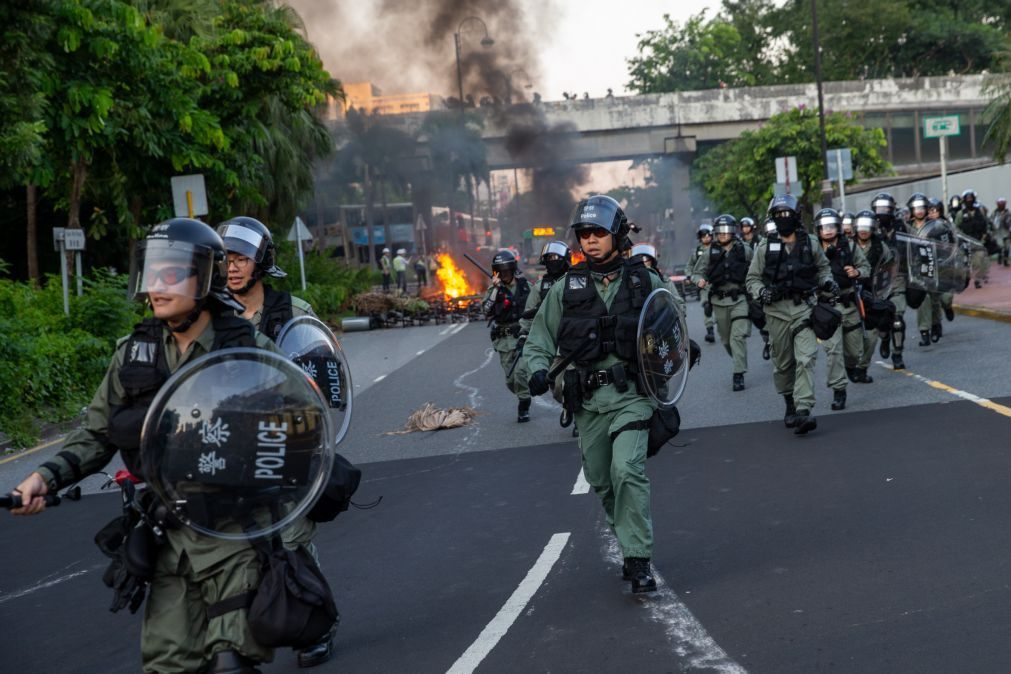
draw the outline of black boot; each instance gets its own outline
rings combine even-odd
[[[850,382],[857,383],[857,368],[851,367],[847,367],[846,370],[847,377]]]
[[[978,280],[974,280],[974,286],[976,289],[980,289],[982,287],[982,283]]]
[[[517,422],[521,423],[530,421],[530,414],[529,412],[531,404],[531,399],[520,399],[518,406],[518,415]]]
[[[883,335],[880,341],[879,352],[882,358],[889,358],[891,351],[891,333],[889,332]]]
[[[715,343],[715,339],[714,330],[713,326],[707,326],[706,329],[705,341],[709,343]]]
[[[833,401],[831,405],[831,409],[836,411],[845,409],[847,397],[846,389],[838,389],[834,391]]]
[[[944,306],[943,309],[945,316],[946,320],[950,322],[954,320],[954,312],[952,306]]]
[[[261,670],[256,668],[257,662],[244,656],[233,650],[227,650],[215,653],[206,671],[210,674],[261,674]]]
[[[649,558],[635,557],[629,557],[624,559],[622,570],[623,574],[623,579],[632,581],[632,593],[644,593],[656,591],[657,587],[656,581],[653,575]]]
[[[741,391],[745,388],[744,384],[744,380],[743,373],[733,373],[733,391]]]
[[[337,628],[336,622],[324,638],[312,646],[297,651],[297,663],[300,668],[310,668],[326,662],[331,659],[333,652],[333,640],[335,636]]]
[[[771,349],[769,341],[765,341],[762,352],[762,356],[763,360],[770,360],[771,354]]]
[[[873,383],[873,378],[867,374],[867,368],[855,368],[856,377],[853,381],[857,383]]]
[[[943,335],[943,331],[942,324],[939,322],[932,325],[930,336],[933,343],[937,343]]]
[[[921,338],[918,345],[922,347],[931,345],[931,336],[930,331],[926,330],[920,330]]]
[[[787,428],[792,428],[797,425],[796,410],[792,395],[784,395],[784,397],[786,408],[784,419],[784,423]]]
[[[898,353],[893,354],[891,359],[893,364],[893,370],[904,370],[905,368],[904,362],[901,354]]]
[[[809,432],[817,428],[817,420],[811,415],[809,410],[798,410],[795,417],[796,421],[796,426],[794,430],[795,434],[800,435],[805,435]]]

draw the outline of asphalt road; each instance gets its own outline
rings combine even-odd
[[[320,671],[383,672],[568,672],[601,671],[895,672],[1010,671],[1009,524],[1009,368],[1002,346],[1011,338],[1011,325],[958,317],[938,346],[907,348],[908,375],[875,365],[873,385],[850,385],[850,406],[844,413],[829,412],[823,358],[819,362],[818,431],[800,439],[781,426],[782,405],[772,389],[770,364],[760,359],[760,339],[754,334],[746,392],[730,392],[730,360],[719,345],[707,345],[681,405],[683,432],[647,466],[653,485],[656,569],[665,581],[656,596],[632,596],[620,578],[620,558],[594,495],[580,488],[578,450],[568,431],[558,427],[555,403],[535,404],[533,422],[521,426],[481,323],[442,332],[447,325],[346,335],[357,393],[352,429],[341,450],[366,469],[358,501],[384,496],[379,508],[345,513],[316,540],[342,612],[337,657]],[[95,495],[29,519],[0,517],[0,606],[2,671],[62,672],[137,671],[140,617],[106,612],[109,594],[99,579],[105,564],[91,537],[119,509],[115,495]],[[387,435],[428,400],[441,407],[470,404],[482,412],[474,426],[425,434]],[[6,488],[59,445],[0,464],[0,483]],[[297,671],[291,652],[279,652],[268,672]],[[689,323],[697,340],[702,319],[693,303]]]

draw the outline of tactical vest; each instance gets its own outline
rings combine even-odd
[[[749,267],[745,250],[745,243],[736,240],[728,251],[716,243],[710,247],[706,277],[709,283],[717,288],[725,284],[731,283],[743,286]]]
[[[852,288],[855,283],[854,279],[850,278],[844,270],[845,266],[855,266],[853,260],[854,255],[851,246],[856,245],[846,241],[845,242],[834,244],[835,254],[829,258],[830,266],[833,277],[841,289],[845,289]]]
[[[293,318],[292,302],[290,293],[282,291],[275,291],[264,284],[264,296],[259,327],[260,332],[269,337],[272,341],[276,341],[281,329]]]
[[[637,335],[639,316],[646,299],[653,290],[651,273],[641,260],[625,261],[621,270],[620,285],[609,309],[598,293],[588,267],[584,262],[575,266],[563,277],[565,285],[562,296],[563,309],[556,336],[559,355],[564,358],[576,353],[573,362],[580,367],[586,367],[613,353],[630,365],[637,361]]]
[[[550,289],[558,279],[556,278],[550,279],[546,276],[540,280],[539,287],[539,293],[540,301],[543,302],[547,294]]]
[[[114,446],[119,449],[128,470],[137,477],[143,478],[139,452],[141,429],[148,409],[155,395],[171,374],[168,367],[162,336],[163,322],[155,318],[147,318],[136,325],[125,346],[125,360],[118,373],[119,380],[125,391],[124,399],[120,405],[111,408],[108,421],[107,437]],[[215,314],[211,322],[215,333],[211,351],[234,347],[256,347],[255,330],[249,321],[233,315]]]
[[[884,252],[884,244],[878,236],[872,235],[870,243],[865,252],[867,258],[873,273],[876,270]]]
[[[969,215],[969,211],[965,211],[959,228],[966,234],[975,238],[980,239],[987,233],[988,225],[986,218],[981,209],[975,207]]]
[[[818,273],[810,238],[806,232],[798,230],[793,248],[788,254],[780,237],[769,237],[767,244],[765,266],[762,275],[764,284],[782,291],[806,293],[813,291],[817,286]]]
[[[524,310],[531,288],[529,282],[523,277],[516,277],[516,290],[514,294],[503,286],[500,287],[499,295],[493,307],[491,318],[499,325],[515,323],[519,321]],[[507,293],[504,298],[502,294],[503,290]]]

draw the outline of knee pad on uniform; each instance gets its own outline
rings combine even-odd
[[[891,332],[893,349],[897,350],[901,350],[904,344],[906,326],[903,316],[898,316],[893,324],[893,328]]]

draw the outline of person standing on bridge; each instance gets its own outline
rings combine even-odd
[[[714,220],[716,243],[711,245],[696,266],[697,285],[701,290],[707,290],[721,340],[725,349],[733,362],[732,391],[744,391],[744,374],[747,370],[747,339],[751,333],[748,299],[745,283],[747,273],[753,255],[752,248],[738,238],[738,223],[732,215],[722,214]]]
[[[517,422],[524,423],[530,420],[531,397],[527,386],[528,373],[525,362],[521,355],[526,336],[521,336],[521,320],[531,289],[529,282],[519,273],[516,256],[508,250],[501,250],[494,256],[492,264],[492,283],[485,295],[482,308],[490,323],[493,347],[499,356],[501,366],[506,376],[506,386],[518,399]]]
[[[526,346],[531,395],[541,395],[549,390],[548,370],[557,354],[576,366],[564,373],[566,409],[573,409],[579,432],[584,476],[602,501],[608,524],[616,535],[624,558],[622,572],[635,594],[657,590],[651,565],[653,533],[650,505],[650,484],[645,471],[650,423],[656,404],[637,391],[636,326],[646,298],[654,289],[666,287],[664,281],[637,256],[627,260],[620,255],[630,231],[624,212],[614,199],[600,195],[578,202],[570,218],[570,228],[575,232],[586,261],[577,265],[551,287],[534,320]]]
[[[705,258],[713,239],[713,225],[706,223],[702,223],[697,230],[698,243],[685,267],[685,274],[688,278],[689,282],[697,284],[699,279],[699,267]],[[710,294],[708,290],[702,289],[699,294],[700,302],[703,308],[706,334],[704,338],[706,342],[715,343],[714,327],[715,323],[712,306],[710,302]]]
[[[261,222],[251,217],[239,216],[220,224],[217,229],[227,251],[228,290],[245,305],[245,310],[239,314],[275,343],[283,327],[293,318],[301,316],[316,316],[309,303],[286,292],[275,290],[262,281],[267,276],[279,279],[288,276],[276,263],[276,250],[269,229]],[[316,524],[307,518],[302,518],[282,533],[282,540],[291,548],[302,545],[318,563],[318,552],[312,541],[316,532]],[[330,660],[333,650],[332,646],[337,625],[319,642],[296,652],[298,667],[312,667]]]
[[[88,407],[82,427],[69,434],[61,451],[42,465],[17,487],[25,507],[11,511],[16,515],[35,515],[45,508],[44,496],[102,470],[118,451],[130,473],[144,481],[140,452],[142,422],[154,397],[171,374],[208,352],[233,347],[256,347],[278,352],[273,343],[234,312],[244,310],[227,289],[225,246],[215,230],[198,220],[177,217],[156,225],[138,245],[128,284],[132,295],[149,302],[153,315],[135,326],[133,333],[119,341],[105,377]],[[245,606],[224,607],[228,599],[255,590],[260,578],[260,561],[249,541],[213,538],[193,532],[150,506],[146,491],[138,495],[134,504],[162,528],[166,542],[151,549],[147,561],[153,568],[141,632],[141,653],[144,672],[197,672],[247,674],[258,671],[255,665],[272,660],[272,650],[257,643],[251,635]],[[118,609],[144,601],[143,585],[122,562],[114,579]],[[215,615],[207,615],[214,607],[223,609]]]
[[[814,244],[802,225],[797,199],[791,195],[776,195],[770,204],[769,214],[776,224],[776,234],[771,235],[756,251],[747,274],[746,283],[748,291],[763,304],[772,343],[775,385],[778,393],[783,396],[786,409],[784,421],[787,428],[794,428],[796,434],[803,435],[817,428],[817,423],[811,412],[815,404],[814,369],[818,346],[811,322],[812,310],[817,288],[836,295],[840,289],[833,279],[829,262],[820,246]]]

